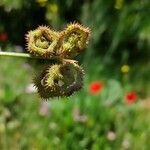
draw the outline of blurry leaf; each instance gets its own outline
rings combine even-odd
[[[111,79],[110,80],[109,79],[105,88],[103,93],[102,91],[102,98],[105,103],[106,101],[106,104],[110,104],[114,103],[120,99],[122,98],[123,90],[121,85],[119,81]]]
[[[21,0],[1,0],[0,5],[4,5],[6,10],[11,9],[18,9],[22,7],[23,1]]]
[[[123,6],[124,0],[116,0],[115,5],[116,10],[117,9],[121,9]]]
[[[5,88],[5,97],[4,95],[5,102],[9,103],[13,101],[14,99],[14,95],[13,91],[10,86],[11,85],[6,84],[4,90]]]

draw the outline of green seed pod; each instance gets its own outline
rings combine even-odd
[[[84,71],[83,70],[75,61],[71,60],[63,60],[63,63],[61,64],[55,64],[47,67],[41,74],[37,75],[34,79],[34,83],[37,88],[39,94],[41,98],[46,99],[54,97],[58,97],[69,96],[73,94],[74,92],[79,90],[82,88],[83,82]]]
[[[30,54],[41,57],[46,58],[52,58],[57,57],[56,54],[56,50],[60,48],[61,44],[60,38],[60,34],[57,32],[51,30],[47,27],[43,26],[41,26],[36,29],[37,30],[29,31],[29,32],[26,37],[27,43],[27,49]]]
[[[26,37],[27,43],[28,52],[33,55],[39,57],[43,59],[51,59],[55,60],[55,64],[51,65],[49,65],[40,73],[34,78],[34,82],[35,86],[36,87],[41,98],[46,99],[54,97],[59,97],[68,96],[72,95],[75,91],[77,91],[81,89],[83,85],[83,80],[84,72],[82,68],[77,64],[77,61],[66,59],[67,58],[72,58],[76,56],[85,49],[87,45],[89,40],[90,32],[88,28],[84,27],[83,26],[76,23],[73,23],[68,25],[65,30],[61,32],[57,32],[53,31],[47,27],[43,26],[41,26],[35,30],[29,32]]]
[[[69,24],[65,30],[61,32],[61,34],[62,42],[63,42],[61,47],[59,51],[60,56],[64,58],[72,58],[76,56],[82,51],[83,51],[84,47],[85,49],[88,43],[90,34],[90,30],[88,28],[84,27],[83,26],[76,23],[71,23],[73,24]]]

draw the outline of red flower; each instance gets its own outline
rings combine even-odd
[[[103,88],[103,84],[99,81],[95,81],[91,83],[89,87],[89,89],[90,93],[95,94],[99,93],[102,89]]]
[[[1,32],[0,35],[0,42],[5,42],[8,38],[8,34],[5,32]]]
[[[133,91],[128,93],[125,95],[125,101],[129,104],[133,103],[137,100],[138,96],[136,92]]]

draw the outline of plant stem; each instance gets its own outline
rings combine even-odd
[[[26,58],[39,59],[44,59],[55,60],[59,60],[59,58],[58,57],[50,58],[43,58],[38,56],[34,56],[27,53],[23,53],[11,52],[4,52],[0,51],[0,57],[3,56],[15,57]]]
[[[11,52],[4,52],[0,51],[0,58],[2,56],[15,57],[26,58],[37,59],[41,59],[54,60],[60,62],[69,62],[67,61],[71,62],[70,61],[74,63],[75,63],[79,62],[74,60],[68,59],[63,59],[56,56],[57,57],[49,58],[44,58],[36,56],[31,55],[27,53],[23,53]]]
[[[24,53],[10,52],[0,52],[0,56],[7,56],[16,57],[29,58],[37,58],[42,59],[42,58],[30,55],[31,54]]]

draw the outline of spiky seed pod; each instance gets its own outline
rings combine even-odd
[[[63,74],[63,82],[65,83],[62,87],[62,92],[60,93],[64,93],[64,96],[68,96],[72,95],[75,91],[77,91],[81,89],[83,85],[83,81],[84,71],[77,63],[77,61],[71,60],[65,60],[64,59],[63,64],[60,69],[62,74]]]
[[[49,66],[40,74],[35,78],[34,79],[34,83],[37,88],[39,94],[41,98],[46,99],[54,97],[58,97],[69,96],[80,89],[82,89],[81,88],[83,84],[83,80],[84,72],[82,68],[76,63],[71,60],[69,62],[69,60],[67,61],[63,61],[63,63],[61,64],[55,64],[51,66]]]
[[[90,34],[90,30],[87,28],[83,26],[76,23],[71,23],[73,24],[69,24],[64,31],[61,32],[61,37],[63,41],[62,45],[59,51],[59,55],[64,58],[72,58],[76,56],[85,48],[86,48],[86,47],[88,43]]]
[[[71,72],[72,72],[73,76],[74,76],[74,80],[71,84],[66,87],[67,88],[66,92],[66,96],[70,96],[71,95],[76,91],[78,91],[82,88],[83,84],[83,80],[84,74],[85,74],[83,69],[82,67],[78,65],[78,62],[74,60],[64,59],[63,63],[64,65],[64,70],[62,69],[65,73],[66,72],[65,69],[66,69]],[[68,78],[67,74],[66,77],[67,78]]]
[[[59,90],[57,90],[55,85],[54,84],[54,79],[52,79],[51,84],[51,88],[47,88],[47,80],[48,76],[50,78],[48,75],[48,71],[51,67],[52,66],[47,66],[41,73],[36,75],[33,80],[33,81],[35,85],[35,87],[36,87],[40,97],[43,99],[47,99],[51,97],[51,98],[55,97],[59,95]],[[55,65],[51,65],[53,66],[55,66],[51,68],[53,69],[56,68],[56,73],[59,69],[59,66]],[[55,77],[53,76],[55,76],[55,72],[53,72],[51,76]]]
[[[56,64],[50,65],[46,67],[43,71],[34,78],[34,83],[36,87],[41,98],[46,99],[54,97],[59,97],[68,96],[72,95],[75,91],[77,91],[81,89],[83,85],[83,80],[84,72],[82,68],[78,65],[77,61],[71,60],[67,60],[64,58],[72,58],[79,54],[87,45],[89,40],[90,32],[88,28],[84,27],[83,26],[76,23],[72,23],[74,24],[69,24],[65,30],[61,32],[57,32],[53,31],[47,27],[43,26],[41,26],[35,30],[29,32],[26,37],[27,43],[28,52],[33,55],[36,56],[40,57],[44,59],[51,59],[56,60]]]
[[[52,58],[57,57],[56,54],[56,50],[60,48],[61,44],[60,38],[60,34],[59,33],[52,30],[47,27],[43,26],[41,26],[36,29],[37,30],[29,31],[29,32],[26,37],[27,43],[27,49],[30,54],[41,57],[46,58]]]

